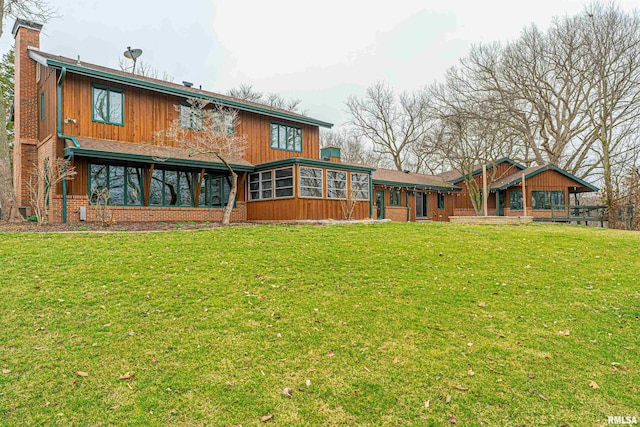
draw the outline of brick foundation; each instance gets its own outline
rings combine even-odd
[[[124,206],[112,206],[111,209],[113,222],[159,222],[163,221],[172,222],[180,221],[185,222],[191,221],[198,222],[203,222],[207,221],[218,222],[222,220],[223,208],[200,208],[178,207],[146,207]],[[87,196],[67,196],[67,222],[72,223],[79,222],[79,209],[82,205],[87,208],[87,222],[99,221],[96,212],[96,207],[89,205]],[[48,220],[52,223],[62,223],[62,198],[59,194],[53,197]],[[246,222],[246,202],[239,201],[231,213],[231,222]]]

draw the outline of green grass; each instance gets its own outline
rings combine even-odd
[[[640,234],[588,228],[542,225],[514,227],[460,226],[448,224],[380,224],[344,226],[263,226],[155,233],[0,234],[0,369],[0,425],[185,425],[241,426],[450,425],[449,417],[455,417],[459,425],[554,426],[603,426],[612,415],[640,417],[638,402],[640,383]],[[286,386],[294,390],[291,399],[281,395]],[[274,417],[264,424],[260,418],[270,413]],[[129,380],[119,379],[126,372],[135,376]]]

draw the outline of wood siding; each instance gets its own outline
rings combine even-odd
[[[427,217],[416,218],[416,195],[420,190],[417,191],[409,190],[408,202],[410,221],[448,221],[449,216],[453,215],[453,209],[458,197],[462,197],[457,193],[444,193],[445,201],[444,209],[438,209],[437,200],[438,192],[426,190],[427,196]],[[390,206],[390,188],[374,185],[374,201],[376,190],[384,190],[385,214],[385,219],[389,219],[393,221],[403,222],[407,222],[407,198],[406,194],[407,190],[401,188],[400,201],[402,206]],[[374,204],[374,218],[376,215],[376,207]]]
[[[43,141],[51,135],[57,135],[57,101],[56,91],[57,73],[53,69],[36,64],[40,69],[40,80],[37,84],[38,108],[38,137],[39,141]],[[44,120],[40,120],[41,104],[41,95],[44,90]]]
[[[507,162],[503,162],[495,167],[495,172],[491,173],[493,168],[487,170],[487,176],[489,183],[498,181],[500,179],[515,173],[521,170]],[[463,210],[471,210],[473,213],[473,207],[467,186],[464,180],[457,184],[457,186],[462,188],[459,197],[452,198],[454,205],[454,209]],[[488,202],[487,206],[489,210],[493,209],[495,212],[496,204],[495,195],[490,193],[488,198]],[[478,184],[481,189],[482,187],[482,173],[480,172],[473,177]]]
[[[175,107],[186,99],[167,95],[151,91],[125,86],[68,73],[64,83],[63,98],[63,116],[75,119],[76,123],[63,124],[64,133],[68,135],[135,143],[155,145],[154,133],[160,130],[167,129],[178,116],[178,112]],[[319,159],[319,128],[315,126],[298,124],[294,122],[272,118],[254,113],[239,111],[239,116],[235,128],[236,135],[247,135],[247,149],[244,157],[251,163],[255,164],[295,157]],[[124,126],[94,122],[92,118],[92,84],[97,84],[124,90]],[[302,152],[295,152],[270,148],[270,125],[272,121],[302,127]],[[166,145],[177,147],[176,144],[166,143]]]
[[[550,210],[531,210],[531,197],[532,191],[564,191],[565,204],[569,204],[569,189],[579,184],[570,178],[554,170],[547,170],[526,180],[525,184],[526,190],[526,197],[527,215],[531,215],[535,217],[540,216],[548,216],[544,213],[550,213]],[[510,200],[510,193],[513,191],[522,191],[521,183],[518,185],[508,188],[506,192],[505,206],[509,211],[504,214],[518,215],[522,215],[522,210],[511,211]]]

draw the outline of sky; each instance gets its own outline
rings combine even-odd
[[[349,120],[344,103],[349,95],[362,96],[368,86],[378,81],[384,81],[397,91],[415,90],[441,79],[447,69],[455,64],[476,43],[505,42],[516,38],[524,27],[534,23],[542,29],[547,28],[554,17],[582,13],[587,2],[572,0],[539,0],[535,2],[508,0],[395,0],[328,0],[312,2],[297,0],[181,0],[177,2],[121,0],[55,0],[57,16],[45,24],[41,38],[41,50],[109,67],[119,68],[119,61],[127,46],[143,49],[141,61],[163,73],[173,76],[175,82],[190,81],[206,90],[221,93],[245,83],[257,90],[302,100],[302,107],[309,116],[339,125]],[[0,52],[6,52],[14,42],[11,33],[13,18],[4,22],[4,33],[0,41]],[[640,7],[640,0],[617,1],[626,10]]]

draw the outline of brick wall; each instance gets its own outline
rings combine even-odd
[[[173,222],[178,221],[185,222],[189,221],[202,222],[206,221],[217,222],[222,220],[223,208],[199,208],[177,207],[145,207],[123,206],[111,206],[112,217],[114,222],[129,222],[162,221]],[[88,204],[88,196],[67,196],[67,222],[72,223],[79,222],[79,206],[87,207],[87,221],[92,222],[98,221],[96,207]],[[49,221],[56,224],[62,222],[62,198],[59,194],[53,197]],[[230,222],[246,222],[246,202],[237,201],[237,207],[233,209]]]
[[[14,103],[15,127],[14,172],[14,187],[18,205],[22,206],[28,205],[29,199],[26,184],[32,171],[32,166],[35,161],[38,132],[38,100],[36,78],[36,69],[37,63],[28,57],[28,47],[39,48],[39,39],[40,31],[30,27],[19,26],[15,34],[15,58]]]
[[[455,208],[453,211],[453,215],[456,216],[476,216],[476,214],[473,208],[467,209],[469,208]],[[487,212],[489,216],[496,216],[497,212],[495,208],[488,208],[488,212]],[[481,209],[480,216],[483,215],[483,211]]]
[[[397,222],[407,222],[407,207],[397,207],[385,206],[385,218]]]

